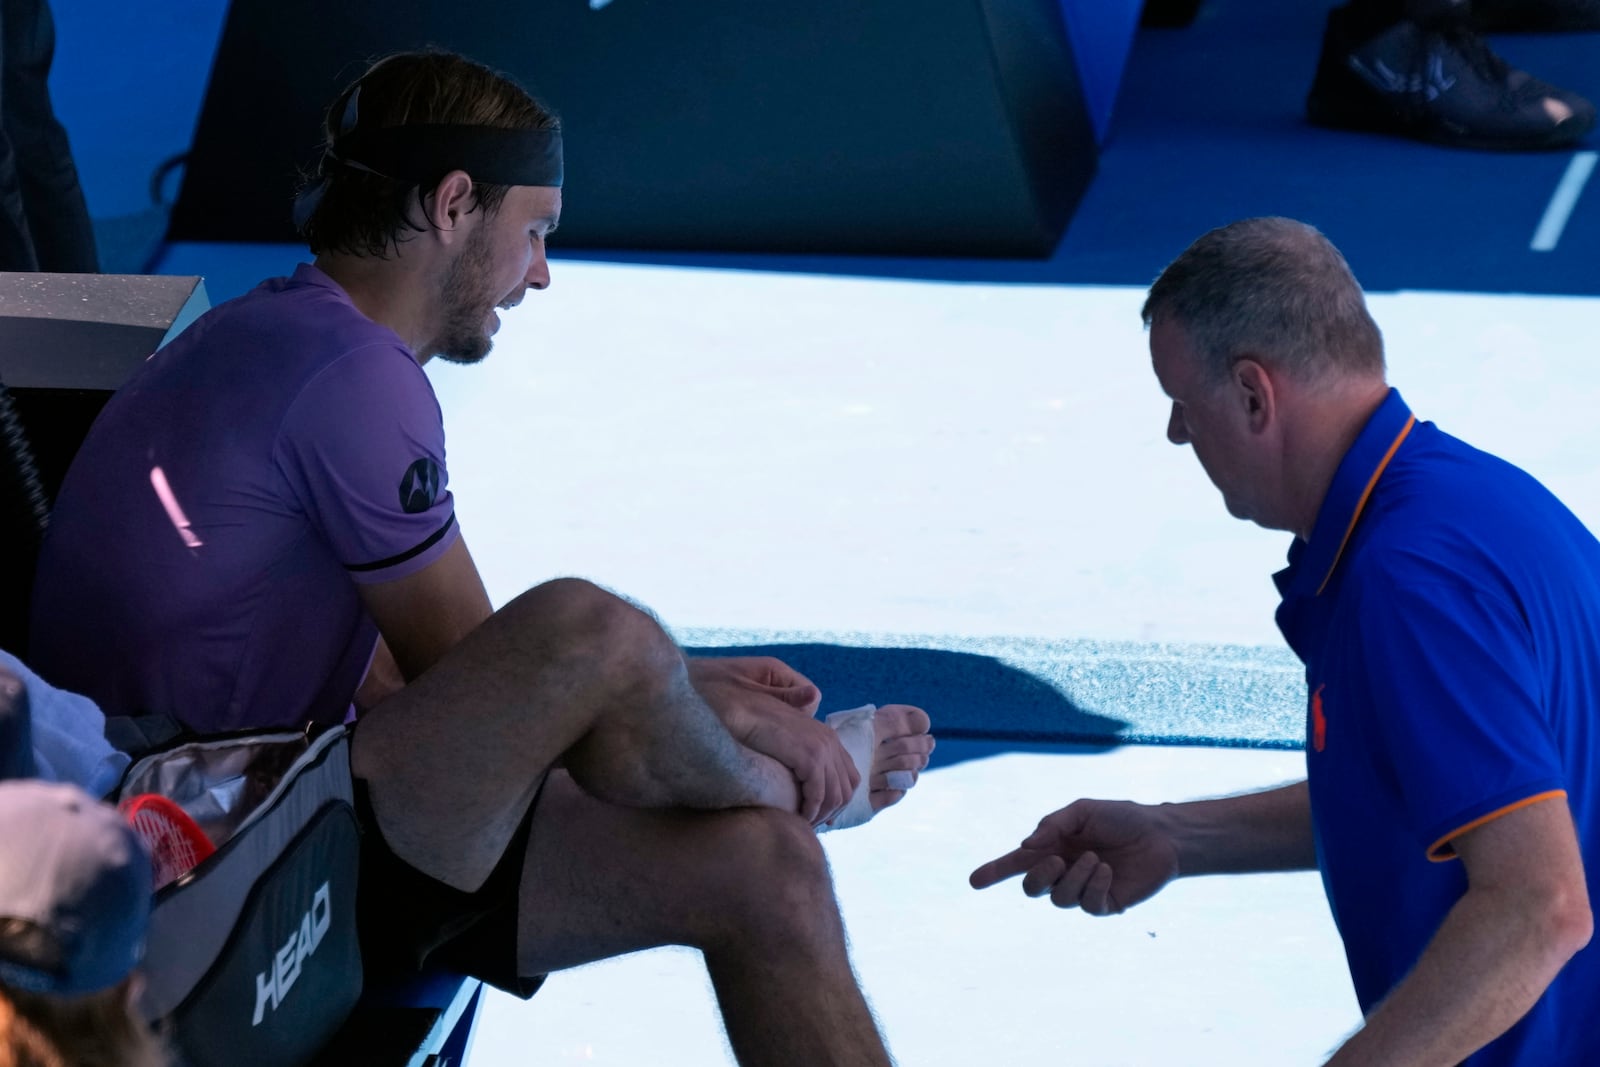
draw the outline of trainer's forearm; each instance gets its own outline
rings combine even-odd
[[[1329,1067],[1447,1067],[1459,1063],[1506,1031],[1527,1013],[1568,960],[1587,943],[1591,923],[1586,908],[1579,912],[1544,893],[1520,887],[1487,892],[1469,889],[1450,912],[1412,972],[1369,1017],[1364,1025],[1329,1062]]]
[[[1178,849],[1180,876],[1315,869],[1316,859],[1307,782],[1303,781],[1271,790],[1223,798],[1160,805],[1157,809]]]

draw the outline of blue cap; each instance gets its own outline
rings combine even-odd
[[[141,841],[119,812],[72,785],[32,781],[0,782],[0,966],[0,983],[32,993],[77,996],[108,989],[126,978],[141,958],[150,907],[152,879],[150,860]]]

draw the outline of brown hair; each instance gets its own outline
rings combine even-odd
[[[1214,382],[1226,378],[1234,362],[1246,352],[1304,377],[1316,378],[1331,370],[1381,375],[1385,367],[1382,336],[1366,307],[1362,291],[1340,251],[1314,227],[1288,218],[1265,217],[1242,220],[1206,233],[1179,255],[1153,283],[1141,313],[1146,327],[1167,319],[1182,328],[1205,364],[1207,374]]]
[[[109,989],[79,997],[61,997],[27,993],[0,986],[0,1067],[169,1067],[171,1059],[163,1040],[140,1018],[130,1002],[130,984],[134,979],[130,978]]]
[[[298,227],[313,253],[339,252],[384,258],[411,234],[425,231],[416,220],[412,202],[420,209],[427,194],[448,171],[446,167],[429,181],[413,184],[343,165],[329,150],[336,150],[340,136],[359,125],[363,129],[425,124],[456,124],[508,129],[559,129],[559,119],[508,77],[455,53],[432,50],[391,55],[375,62],[368,70],[338,94],[325,114],[325,151],[314,173],[304,176],[300,195],[316,200]],[[473,183],[477,206],[491,214],[497,210],[507,192],[507,186]]]

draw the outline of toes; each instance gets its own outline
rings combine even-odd
[[[914,775],[928,766],[932,749],[932,738],[926,734],[914,737],[899,738],[881,743],[874,752],[871,770],[873,787],[876,788],[880,777],[891,772],[908,772]]]
[[[922,735],[927,735],[931,727],[931,719],[923,709],[912,705],[883,705],[877,709],[874,721],[875,729],[880,742],[899,737]]]
[[[903,791],[908,790],[916,784],[919,776],[918,772],[914,770],[893,770],[873,775],[869,784],[869,792],[884,790],[892,790]]]
[[[869,794],[869,801],[872,809],[875,813],[902,800],[906,794],[905,790],[891,789],[874,789]]]
[[[922,709],[906,705],[889,705],[878,709],[874,720],[879,742],[874,752],[868,789],[875,811],[898,801],[916,782],[920,771],[927,767],[934,742],[928,731],[929,717]]]
[[[880,741],[876,749],[875,760],[905,756],[925,757],[931,753],[934,747],[934,739],[929,733],[891,737]]]
[[[901,753],[889,752],[887,746],[882,746],[875,754],[871,772],[875,774],[891,771],[919,771],[925,768],[928,762],[927,754],[917,752]]]

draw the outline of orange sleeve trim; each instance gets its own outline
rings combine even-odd
[[[1386,468],[1413,427],[1416,421],[1414,413],[1409,418],[1373,472],[1361,495],[1333,560],[1316,594],[1320,596],[1334,573],[1372,492]]]
[[[1567,796],[1567,791],[1562,789],[1548,791],[1525,798],[1476,819],[1463,826],[1444,835],[1427,850],[1427,858],[1433,862],[1445,862],[1457,858],[1453,847],[1450,843],[1454,838],[1469,832],[1515,810],[1549,799]]]

